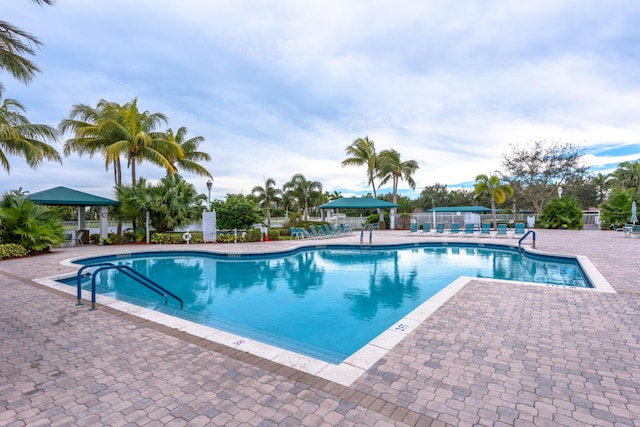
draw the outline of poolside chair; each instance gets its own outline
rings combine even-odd
[[[411,222],[410,225],[410,229],[408,233],[406,234],[411,235],[417,235],[418,230],[418,226],[417,222]]]
[[[487,223],[482,223],[480,232],[479,236],[482,237],[491,237],[491,224]]]
[[[82,245],[84,244],[83,239],[85,231],[83,230],[79,230],[76,235],[75,238],[75,244],[79,244]]]
[[[516,223],[515,226],[514,232],[512,237],[515,238],[521,237],[524,236],[525,232],[525,224],[523,223]]]
[[[312,238],[313,236],[304,228],[297,228],[298,232],[300,232],[302,234],[303,238]]]
[[[341,234],[350,235],[354,233],[353,229],[349,226],[344,224],[340,224],[338,227],[338,229],[343,233]]]
[[[338,234],[332,230],[329,226],[329,225],[324,224],[326,225],[323,226],[326,233],[328,237],[337,237]]]
[[[496,237],[508,237],[508,229],[506,224],[498,224],[497,233],[496,232]]]
[[[324,237],[322,232],[322,235],[319,230],[312,224],[309,226],[310,233],[312,238],[316,238],[316,239]]]
[[[317,234],[318,234],[320,238],[326,238],[331,236],[327,235],[323,227],[319,225],[317,228]],[[310,228],[314,227],[312,226],[314,225],[310,225]]]
[[[431,226],[432,225],[428,222],[424,222],[423,225],[421,233],[422,236],[428,236],[432,235]]]
[[[456,236],[460,234],[460,227],[458,223],[452,223],[448,234],[450,236]]]
[[[474,237],[476,233],[475,230],[475,224],[471,223],[466,223],[465,225],[464,234],[462,234],[466,237]]]
[[[296,228],[291,226],[290,231],[291,238],[299,239],[303,239],[304,237],[302,233]]]
[[[436,225],[435,234],[433,235],[438,236],[444,236],[445,232],[445,224],[443,223],[439,223],[437,224]]]
[[[342,234],[342,233],[339,228],[335,225],[332,224],[329,226],[332,231],[333,235],[334,235],[337,237],[341,236]]]

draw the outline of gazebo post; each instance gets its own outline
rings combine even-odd
[[[108,238],[108,206],[101,206],[100,209],[100,237],[101,241]]]

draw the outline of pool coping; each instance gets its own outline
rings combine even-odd
[[[507,283],[513,286],[523,285],[530,286],[551,287],[573,291],[616,293],[604,276],[599,272],[586,256],[560,255],[523,247],[526,252],[554,257],[563,257],[576,259],[594,288],[583,288],[518,281],[461,276],[446,286],[338,365],[316,359],[251,339],[138,306],[101,295],[96,296],[97,303],[115,310],[174,329],[205,340],[254,355],[259,357],[344,386],[351,386],[364,372],[369,369],[467,284],[473,281],[492,283]],[[56,281],[76,275],[72,273],[33,279],[37,283],[76,296],[75,288]],[[199,249],[184,248],[178,251],[174,249],[168,250],[155,250],[149,252],[176,252],[193,251],[214,253],[222,255],[233,253]],[[449,242],[441,246],[474,246],[481,247],[494,246],[513,249],[513,245],[456,244],[460,242]],[[60,261],[63,265],[80,268],[74,261],[88,257],[75,257]],[[408,247],[405,243],[396,245],[371,245],[371,249]],[[285,253],[299,250],[300,246],[287,250],[266,251],[262,253],[269,254]],[[305,249],[326,249],[328,245],[301,245]],[[343,247],[359,247],[359,245],[335,245]],[[261,253],[254,253],[250,255],[260,255]]]

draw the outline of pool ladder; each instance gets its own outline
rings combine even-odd
[[[364,227],[361,231],[360,240],[360,245],[361,247],[365,246],[364,241],[364,239],[365,231],[369,230],[369,238],[368,247],[371,247],[372,241],[373,225],[369,224]]]
[[[91,274],[91,310],[95,310],[96,296],[96,275],[100,272],[105,270],[114,269],[126,275],[164,298],[165,306],[168,301],[168,297],[171,297],[178,301],[182,310],[184,304],[182,299],[147,277],[127,265],[118,265],[111,263],[102,263],[100,264],[88,265],[81,267],[78,271],[76,280],[77,284],[77,306],[84,305],[81,301],[81,282],[82,274],[87,268],[98,267]]]

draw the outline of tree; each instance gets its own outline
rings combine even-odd
[[[37,65],[25,57],[25,55],[35,55],[35,48],[43,45],[38,38],[23,30],[12,25],[5,21],[0,20],[0,70],[8,71],[14,78],[24,83],[30,82],[40,70]],[[31,0],[35,3],[41,6],[44,4],[53,5],[56,0]],[[0,91],[3,87],[0,82]]]
[[[536,141],[526,147],[519,147],[512,144],[510,152],[504,155],[502,163],[506,171],[505,177],[513,189],[517,191],[518,199],[521,204],[530,204],[536,212],[541,212],[546,203],[556,194],[558,187],[568,180],[576,180],[587,175],[588,168],[581,163],[582,152],[580,148],[570,143]]]
[[[145,111],[141,112],[138,108],[136,97],[130,102],[122,106],[117,103],[101,100],[95,109],[86,105],[75,105],[70,114],[70,118],[62,121],[59,127],[63,132],[74,131],[74,138],[69,139],[65,144],[65,153],[77,152],[92,155],[100,153],[105,157],[107,168],[109,164],[120,165],[120,157],[124,156],[127,160],[127,164],[131,169],[131,183],[137,183],[136,165],[145,160],[165,169],[170,173],[174,173],[175,169],[167,157],[178,159],[184,158],[184,153],[181,147],[174,141],[167,140],[165,134],[156,130],[161,124],[167,124],[167,118],[164,114]],[[118,172],[116,172],[116,186],[122,185],[122,181],[118,177]]]
[[[592,178],[593,182],[596,187],[597,195],[597,204],[599,205],[605,201],[609,191],[610,187],[611,175],[599,173]]]
[[[345,152],[349,157],[342,162],[342,166],[366,166],[367,170],[368,184],[372,186],[373,193],[373,197],[377,198],[376,187],[374,179],[377,173],[377,156],[374,141],[365,136],[364,138],[359,138],[353,141],[350,145],[346,147]]]
[[[620,187],[633,189],[635,191],[640,191],[640,160],[630,162],[626,161],[620,163],[617,168],[612,174],[615,184]]]
[[[23,113],[27,111],[19,102],[13,99],[5,99],[0,107],[0,163],[6,172],[10,173],[10,164],[7,155],[22,156],[29,167],[36,169],[46,160],[62,163],[61,155],[50,145],[44,140],[58,141],[58,133],[55,128],[42,124],[32,124]],[[2,91],[0,87],[0,99],[2,99]]]
[[[608,201],[600,205],[602,223],[603,227],[608,228],[612,226],[610,225],[622,226],[630,220],[631,208],[635,192],[633,189],[626,189],[621,187],[617,187],[612,190]]]
[[[118,140],[118,135],[103,124],[113,121],[118,121],[121,107],[119,104],[101,99],[97,104],[95,108],[85,104],[78,104],[73,106],[69,118],[61,121],[58,127],[62,133],[73,132],[74,136],[66,141],[64,145],[64,153],[66,157],[75,152],[80,155],[88,154],[90,158],[97,154],[103,155],[105,161],[105,167],[107,171],[110,165],[113,165],[114,175],[114,182],[116,189],[122,186],[122,173],[120,155],[110,156],[106,153],[106,148]]]
[[[243,229],[249,229],[255,224],[260,222],[260,217],[257,204],[249,197],[242,194],[227,194],[226,201],[221,201],[217,200],[212,202],[212,207],[216,212],[217,228],[223,230],[232,230],[236,228]]]
[[[309,202],[314,198],[322,196],[322,184],[317,181],[309,181],[301,174],[295,174],[290,181],[283,186],[285,192],[290,191],[293,196],[298,200],[298,206],[303,206],[303,211],[304,221],[308,220]]]
[[[199,162],[211,160],[211,156],[206,152],[198,151],[199,145],[206,140],[201,135],[186,140],[187,128],[181,126],[175,134],[171,128],[167,130],[165,138],[169,143],[167,147],[172,148],[164,154],[175,171],[178,169],[196,174],[202,176],[213,178],[211,174],[206,168],[199,164]],[[180,147],[182,151],[182,157],[178,158],[173,148],[174,144]],[[166,173],[170,173],[168,169]]]
[[[399,152],[393,149],[381,151],[378,157],[378,171],[377,175],[380,179],[380,186],[386,184],[390,179],[392,183],[392,202],[397,204],[398,198],[397,199],[398,184],[401,179],[405,181],[413,191],[416,185],[413,175],[419,167],[417,162],[414,160],[401,161]],[[393,207],[391,215],[393,216],[396,213],[397,209]]]
[[[500,178],[496,175],[488,176],[484,174],[479,174],[475,179],[475,185],[474,190],[476,195],[489,194],[491,201],[491,207],[493,222],[493,227],[497,229],[496,203],[500,204],[504,203],[507,195],[513,195],[513,190],[509,184],[501,182]]]
[[[271,227],[270,223],[271,215],[270,213],[274,203],[278,201],[282,192],[283,191],[275,187],[275,179],[269,178],[264,180],[264,186],[256,186],[252,189],[252,193],[256,196],[258,200],[258,204],[265,210],[267,222],[267,227]]]
[[[419,199],[419,205],[426,211],[437,206],[450,206],[449,197],[449,192],[446,184],[435,183],[434,185],[425,187],[421,192]]]
[[[138,239],[145,234],[140,232],[145,221],[146,212],[149,212],[151,226],[158,232],[172,231],[176,228],[187,225],[193,221],[198,220],[202,212],[201,202],[207,199],[205,195],[197,193],[194,185],[186,182],[180,174],[174,174],[163,177],[157,185],[149,185],[144,178],[140,178],[134,186],[124,185],[117,189],[118,199],[120,203],[119,212],[123,219],[131,220]]]

